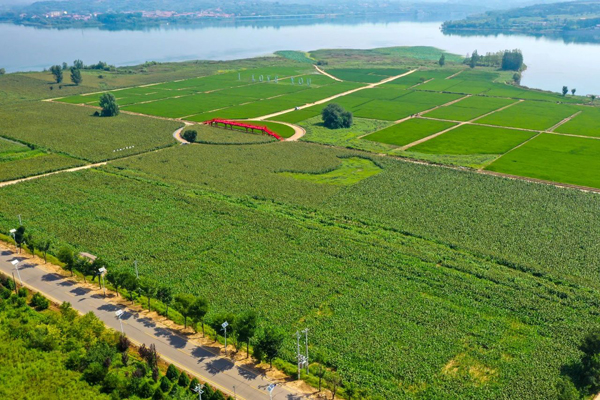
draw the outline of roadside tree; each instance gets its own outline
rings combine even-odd
[[[264,360],[269,362],[271,369],[272,367],[272,362],[280,353],[284,339],[284,333],[280,329],[273,327],[266,327],[258,333],[254,346],[254,356],[259,362]]]

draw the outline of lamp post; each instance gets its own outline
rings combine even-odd
[[[308,328],[306,328],[301,332],[305,334],[305,345],[306,353],[305,357],[306,367],[306,373],[309,374],[309,362],[308,343]]]
[[[229,325],[230,324],[226,321],[221,324],[223,325],[221,325],[224,331],[225,347],[225,353],[227,357],[227,328]]]
[[[98,271],[100,276],[101,282],[101,286],[103,287],[104,293],[104,297],[106,297],[106,289],[104,281],[104,277],[107,272],[106,268],[105,267],[101,267]]]
[[[273,398],[273,393],[274,389],[276,386],[276,384],[270,384],[267,389],[268,389],[269,394],[270,396],[270,400],[274,399]]]
[[[121,317],[123,316],[124,312],[123,310],[117,310],[115,313],[116,316],[120,323],[120,326],[122,334],[124,335],[124,331],[122,322]]]
[[[23,283],[18,266],[18,264],[21,262],[18,260],[15,260],[11,261],[11,263],[15,268],[20,281],[22,286],[23,286]]]

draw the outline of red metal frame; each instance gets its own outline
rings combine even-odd
[[[268,129],[266,126],[262,126],[247,124],[242,122],[229,120],[219,119],[213,119],[204,122],[204,124],[215,126],[219,126],[219,124],[223,124],[223,127],[233,129],[233,127],[241,127],[246,129],[246,133],[250,129],[254,134],[254,130],[257,130],[267,134],[281,141],[284,140],[282,137]]]

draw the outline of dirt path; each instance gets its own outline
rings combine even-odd
[[[450,76],[445,78],[447,80],[449,80],[461,74],[463,74],[461,73],[465,70],[462,70]]]
[[[371,89],[381,85],[403,77],[411,74],[419,70],[417,68],[406,73],[396,76],[388,78],[376,83],[371,84],[334,95],[330,97],[317,101],[313,103],[308,103],[299,107],[281,111],[271,114],[255,118],[252,118],[252,120],[267,120],[293,111],[300,110],[311,107],[315,105],[323,104],[336,99],[342,97],[355,93],[362,90]]]
[[[445,130],[438,132],[426,137],[404,146],[400,148],[403,151],[422,143],[430,140],[436,137],[453,130],[465,125],[472,125],[476,121],[483,118],[513,106],[523,101],[524,100],[520,100],[520,101],[510,104],[501,108],[468,121],[452,121],[454,122],[458,122],[458,124]],[[469,95],[448,104],[453,104],[471,96]],[[425,119],[429,119],[443,121],[447,120],[438,119],[423,117]],[[433,110],[429,110],[428,112]]]
[[[62,173],[67,172],[74,172],[87,169],[93,168],[107,164],[107,162],[102,162],[100,163],[90,164],[83,166],[67,169],[52,172],[28,177],[10,181],[2,182],[0,183],[0,187],[3,187],[23,182],[45,177]]]
[[[320,68],[316,65],[314,65],[315,69],[320,73],[334,80],[339,82],[343,82],[344,81],[326,72]]]
[[[584,111],[578,111],[578,112],[571,116],[567,118],[566,118],[551,128],[546,131],[554,133],[555,129],[556,129],[570,121],[574,118],[576,117]]]
[[[186,127],[194,125],[193,123],[186,121],[182,121],[186,125],[177,130],[173,133],[173,137],[181,144],[189,144],[189,142],[182,138],[181,134]]]

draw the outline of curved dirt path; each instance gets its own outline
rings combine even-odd
[[[181,144],[188,144],[191,143],[182,138],[181,134],[186,127],[194,125],[193,123],[187,121],[183,121],[182,119],[181,123],[182,121],[185,125],[177,130],[173,133],[173,137]]]

